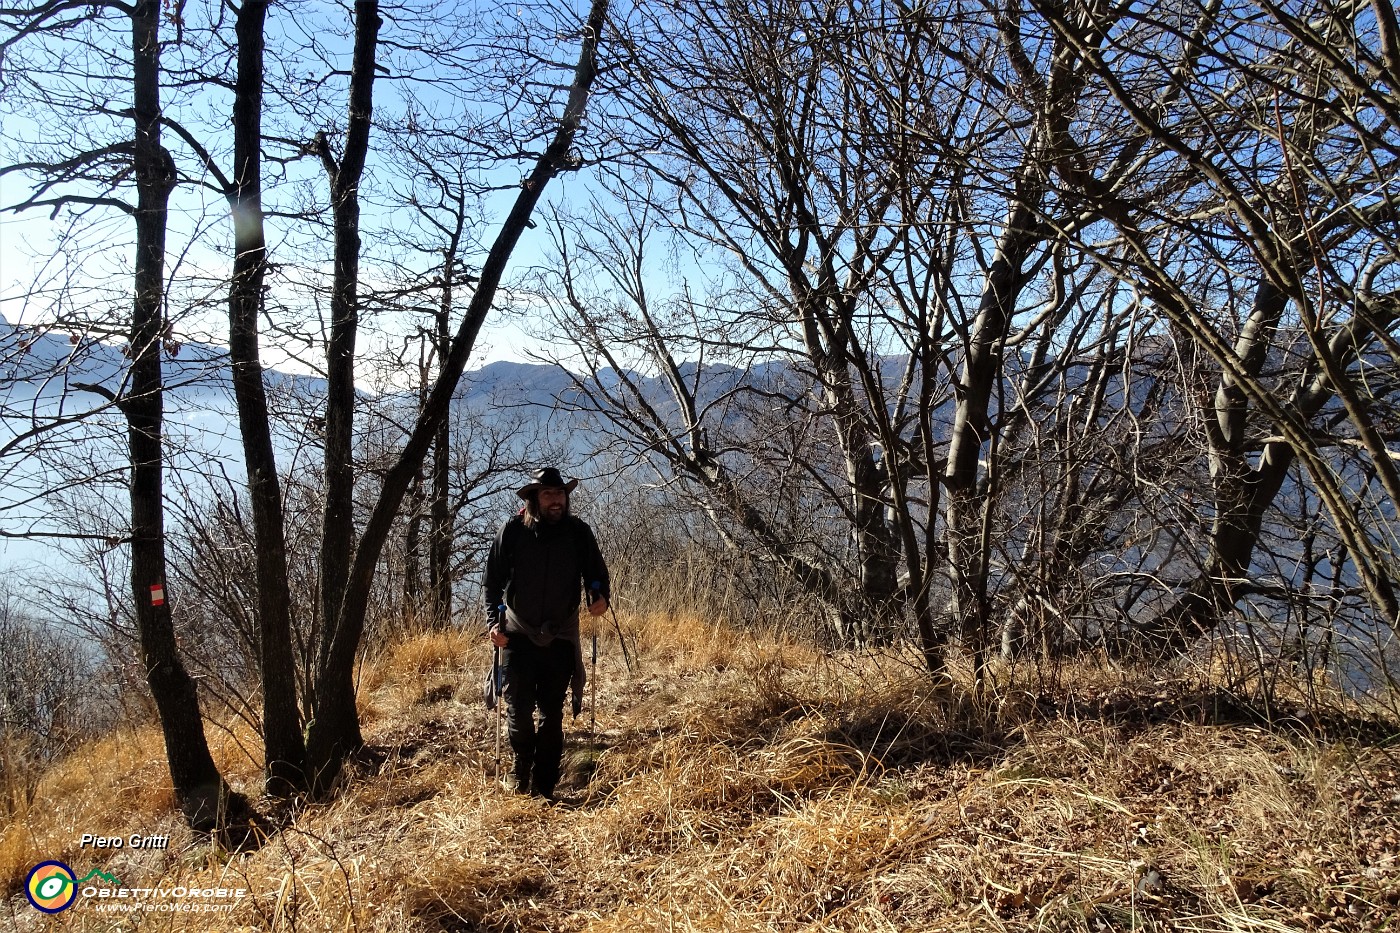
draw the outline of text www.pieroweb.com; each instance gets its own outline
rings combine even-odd
[[[92,909],[99,912],[134,913],[138,912],[185,913],[201,913],[222,912],[232,910],[236,904],[230,903],[207,903],[173,902],[154,904],[111,902],[92,903]]]

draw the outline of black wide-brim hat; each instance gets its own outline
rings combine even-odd
[[[573,479],[565,482],[557,468],[547,467],[535,471],[532,475],[532,482],[517,490],[517,495],[523,499],[528,499],[530,495],[543,488],[559,488],[571,493],[578,483],[578,479]]]

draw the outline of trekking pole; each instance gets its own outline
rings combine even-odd
[[[500,779],[501,769],[501,723],[502,715],[501,710],[502,698],[499,691],[500,679],[500,648],[493,645],[493,654],[492,677],[493,688],[496,692],[495,703],[495,734],[494,738],[495,770],[495,778]]]
[[[633,673],[633,668],[624,635],[614,609],[610,600],[608,606],[614,626],[620,642],[625,663],[629,675]],[[595,581],[591,587],[596,594],[601,595],[601,582]]]
[[[615,611],[609,602],[609,608],[614,626],[619,638],[622,648],[624,659],[629,675],[633,673],[633,667],[628,650],[625,637],[622,630]]]
[[[495,695],[495,728],[494,743],[495,765],[495,777],[498,781],[501,776],[501,754],[502,708],[504,701],[501,678],[500,657],[500,648],[493,643],[492,687]],[[504,619],[505,605],[497,606],[497,625]]]
[[[591,722],[590,731],[596,738],[596,706],[597,684],[598,634],[598,625],[597,618],[590,613],[591,635],[590,712]],[[589,603],[590,607],[601,595],[599,582],[595,581],[591,586]]]

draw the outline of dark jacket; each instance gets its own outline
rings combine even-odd
[[[543,647],[556,637],[579,644],[579,611],[584,590],[598,590],[604,598],[610,598],[610,583],[607,569],[590,526],[571,515],[556,523],[538,522],[532,527],[527,527],[519,514],[502,524],[488,553],[484,581],[484,597],[488,619],[495,620],[496,606],[506,605],[504,628],[508,633],[523,633]]]

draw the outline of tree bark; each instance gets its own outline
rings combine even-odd
[[[333,731],[348,749],[362,745],[351,689],[350,716],[340,707],[324,711],[320,706],[324,683],[342,677],[330,655],[340,636],[337,631],[355,545],[353,443],[355,395],[354,374],[358,320],[359,221],[360,217],[359,185],[366,162],[370,132],[378,30],[382,24],[377,0],[357,0],[355,7],[355,43],[351,68],[346,146],[338,163],[333,157],[324,134],[317,134],[316,144],[330,179],[334,230],[334,277],[331,301],[331,330],[327,350],[327,391],[324,466],[325,500],[320,558],[321,620],[313,725],[324,717],[334,722]]]
[[[452,623],[452,581],[451,564],[454,539],[454,519],[449,502],[451,457],[449,419],[443,418],[437,426],[433,443],[433,458],[431,470],[429,577],[433,626],[445,629]],[[444,260],[442,294],[436,317],[435,338],[438,361],[445,361],[450,351],[450,314],[453,298],[453,274],[458,246],[455,236]]]
[[[160,0],[138,0],[131,12],[135,135],[133,161],[138,200],[135,216],[137,228],[133,310],[129,342],[132,363],[129,388],[121,406],[127,418],[130,465],[131,545],[130,582],[146,675],[159,716],[175,795],[190,826],[201,831],[213,831],[225,823],[233,799],[213,761],[205,739],[197,689],[178,655],[166,582],[162,445],[163,399],[161,360],[164,300],[164,260],[169,198],[177,180],[173,161],[160,140]]]
[[[360,314],[358,288],[360,276],[360,180],[370,145],[370,122],[374,97],[374,59],[381,23],[378,0],[357,0],[354,55],[350,68],[350,117],[345,149],[337,165],[324,133],[316,133],[316,142],[330,179],[330,206],[335,217],[335,278],[330,295],[330,338],[326,352],[325,514],[322,521],[321,550],[321,636],[316,653],[316,685],[307,735],[307,755],[313,789],[329,790],[323,770],[333,758],[338,773],[341,755],[361,747],[360,718],[354,709],[353,656],[343,663],[335,658],[335,646],[345,639],[339,629],[354,545],[354,364]],[[314,749],[315,735],[333,735],[334,754]]]
[[[1031,249],[1040,241],[1035,216],[1044,188],[1038,182],[1023,184],[1011,209],[988,272],[959,379],[960,386],[943,481],[946,491],[946,529],[953,586],[951,608],[960,637],[980,658],[984,655],[988,636],[989,613],[986,601],[987,568],[980,543],[985,497],[978,485],[983,446],[991,439],[989,409],[992,389],[1002,374],[1001,348],[1024,281],[1022,269]]]
[[[245,0],[237,12],[238,68],[233,108],[234,168],[229,196],[234,226],[234,261],[229,303],[230,350],[234,394],[239,420],[253,517],[263,706],[264,778],[267,793],[284,797],[304,788],[305,753],[296,690],[295,661],[292,647],[291,604],[281,495],[259,349],[259,315],[267,263],[267,255],[261,197],[261,125],[264,41],[267,0]]]
[[[1293,445],[1281,439],[1265,442],[1255,465],[1251,466],[1245,432],[1248,400],[1240,384],[1246,379],[1257,380],[1266,362],[1271,334],[1288,303],[1288,296],[1266,280],[1259,285],[1254,307],[1234,347],[1241,375],[1223,375],[1215,399],[1216,411],[1211,427],[1216,516],[1212,524],[1207,561],[1201,572],[1166,610],[1140,627],[1119,650],[1162,658],[1178,655],[1201,637],[1213,630],[1238,601],[1240,585],[1246,579],[1263,529],[1263,519],[1299,454]],[[1386,326],[1396,317],[1392,310],[1379,317],[1356,318],[1333,334],[1327,350],[1343,369],[1358,358],[1377,327]],[[1335,393],[1333,382],[1323,373],[1308,374],[1286,406],[1303,424],[1314,419]]]

